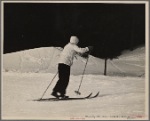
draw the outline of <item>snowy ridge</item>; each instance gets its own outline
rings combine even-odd
[[[57,71],[57,65],[62,48],[58,47],[40,47],[42,48],[37,48],[23,51],[5,54],[3,56],[3,71],[8,72],[8,71],[19,72],[23,72],[30,73],[28,72],[41,73],[56,73]],[[107,74],[110,75],[130,76],[140,76],[144,74],[145,68],[145,48],[143,47],[137,49],[133,51],[128,51],[123,53],[119,58],[119,59],[108,60],[107,67]],[[104,71],[104,60],[90,55],[90,56],[86,70],[85,74],[99,74],[103,75]],[[82,74],[86,61],[87,60],[79,56],[76,56],[75,60],[74,58],[74,63],[71,70],[71,74],[78,75],[78,74]]]
[[[3,67],[6,71],[9,70],[23,72],[37,72],[35,73],[42,72],[54,72],[56,69],[57,63],[58,57],[59,59],[60,50],[56,49],[53,47],[48,47],[44,48],[39,48],[27,50],[14,53],[6,54],[4,56],[4,67]],[[54,68],[54,71],[50,71],[53,70]],[[12,58],[14,59],[11,59]]]

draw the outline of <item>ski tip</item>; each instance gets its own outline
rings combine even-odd
[[[98,96],[100,92],[96,92],[98,93],[94,96],[92,97],[97,97]]]
[[[98,96],[100,92],[99,92],[95,95]]]
[[[89,98],[92,94],[91,92],[86,98]]]

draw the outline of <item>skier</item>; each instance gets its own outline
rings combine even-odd
[[[70,41],[64,48],[60,56],[60,59],[58,65],[58,71],[59,79],[56,84],[54,88],[53,87],[53,92],[50,94],[53,96],[60,99],[68,98],[70,97],[65,95],[66,93],[66,89],[68,85],[69,81],[70,73],[70,67],[73,63],[73,60],[76,54],[80,54],[82,56],[86,58],[87,56],[88,58],[89,53],[87,52],[90,52],[93,48],[94,47],[90,46],[83,48],[79,48],[77,45],[79,41],[78,37],[76,36],[71,36]]]

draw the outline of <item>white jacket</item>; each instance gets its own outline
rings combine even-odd
[[[76,44],[68,43],[64,48],[60,55],[60,58],[59,63],[62,63],[67,65],[70,66],[73,64],[73,60],[76,54],[79,53],[84,53],[89,51],[88,47],[84,48],[79,48]]]

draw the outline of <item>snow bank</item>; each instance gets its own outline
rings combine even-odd
[[[4,65],[3,67],[6,71],[9,70],[24,72],[54,72],[56,69],[57,59],[58,61],[60,51],[51,47],[49,48],[40,48],[27,50],[13,53],[5,54],[3,57],[4,61]]]
[[[5,54],[3,56],[3,71],[7,72],[8,71],[25,72],[44,73],[56,73],[57,71],[57,65],[62,48],[48,47],[43,47],[41,48],[37,48],[23,51]],[[129,52],[125,52],[118,58],[120,59],[108,60],[107,69],[107,73],[108,75],[133,76],[142,76],[144,75],[145,67],[145,54],[144,47]],[[99,74],[103,75],[104,71],[104,60],[96,57],[90,56],[86,70],[85,74]],[[78,56],[74,59],[74,63],[71,70],[71,74],[77,75],[78,74],[82,74],[86,61],[87,60],[82,58]]]

